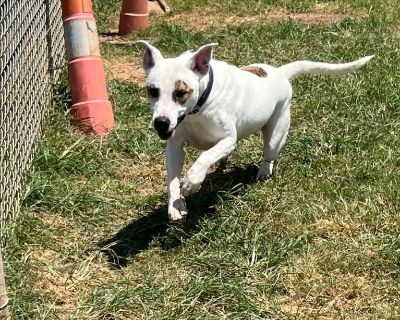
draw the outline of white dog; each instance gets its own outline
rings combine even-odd
[[[203,181],[210,166],[229,155],[234,149],[238,140],[245,137],[258,130],[262,130],[264,141],[264,158],[257,174],[257,179],[265,179],[272,174],[273,164],[285,142],[289,130],[292,90],[289,80],[298,75],[307,73],[318,74],[343,74],[357,70],[368,62],[373,56],[365,57],[351,63],[333,64],[305,61],[298,61],[276,68],[266,64],[255,64],[241,70],[240,68],[212,58],[214,43],[203,46],[195,52],[188,51],[175,58],[165,59],[158,49],[144,41],[137,41],[147,46],[143,61],[143,66],[147,76],[146,84],[151,107],[153,114],[152,123],[161,139],[167,140],[166,157],[168,180],[168,213],[171,220],[181,220],[187,213],[184,196],[197,191]],[[183,147],[186,142],[199,149],[204,150],[188,171],[185,177],[180,180],[184,159]]]

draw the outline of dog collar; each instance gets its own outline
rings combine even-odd
[[[201,95],[193,109],[188,113],[189,115],[198,113],[208,98],[211,92],[213,86],[214,78],[213,70],[210,64],[209,69],[209,80],[206,88],[202,95]]]

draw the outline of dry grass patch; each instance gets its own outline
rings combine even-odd
[[[319,269],[320,262],[312,257],[307,258],[301,258],[295,261],[293,265],[287,268],[283,282],[287,296],[282,296],[279,303],[283,312],[292,316],[299,316],[303,319],[313,316],[325,317],[328,319],[331,317],[335,318],[341,312],[345,311],[349,314],[355,315],[359,313],[363,313],[368,306],[368,299],[373,298],[379,299],[373,289],[373,282],[368,275],[355,275],[350,273],[346,274],[342,273],[338,270],[330,272],[324,272]],[[389,310],[390,306],[381,301],[380,304],[382,308]]]
[[[146,154],[141,153],[137,155],[141,162],[126,161],[117,168],[117,173],[121,182],[125,181],[129,183],[133,181],[137,184],[137,191],[141,197],[145,197],[155,193],[156,192],[166,192],[167,184],[166,185],[167,178],[167,174],[165,160],[165,155],[161,156],[155,159]],[[193,162],[189,160],[185,162],[182,172],[185,173],[189,170]],[[208,173],[210,173],[218,169],[220,165],[216,165],[211,167]],[[227,172],[232,169],[226,169]]]
[[[106,71],[109,79],[115,79],[117,80],[133,82],[139,85],[144,85],[145,81],[145,74],[140,61],[132,56],[133,57],[124,56],[126,57],[115,57],[104,61]]]
[[[211,14],[188,13],[180,14],[167,19],[166,20],[167,23],[173,23],[181,25],[186,28],[196,31],[203,31],[216,25],[221,26],[238,25],[244,23],[280,22],[287,21],[292,21],[305,24],[311,24],[315,25],[322,24],[326,25],[336,23],[346,18],[346,17],[339,14],[322,14],[308,13],[292,14],[285,12],[275,11],[277,12],[268,12],[254,16],[247,16],[245,17],[234,15],[229,16],[217,14],[209,15]]]
[[[360,233],[361,229],[361,224],[357,221],[346,221],[346,219],[339,216],[340,215],[336,215],[329,219],[320,219],[313,225],[318,235],[325,238],[346,238],[356,236]]]
[[[44,294],[49,297],[49,307],[56,309],[60,319],[69,319],[72,314],[77,313],[80,307],[78,299],[83,296],[90,296],[99,285],[105,281],[116,281],[118,274],[110,268],[106,259],[98,250],[88,250],[87,243],[91,242],[85,235],[79,226],[72,219],[49,213],[41,213],[38,217],[40,224],[42,230],[58,230],[45,235],[49,238],[50,248],[40,245],[33,246],[27,255],[27,259],[32,267],[29,277],[41,294]],[[73,256],[64,254],[70,251],[75,252]]]
[[[35,245],[29,253],[28,258],[32,267],[30,277],[32,282],[36,283],[36,288],[51,298],[57,311],[62,315],[61,319],[67,319],[72,312],[77,309],[76,294],[77,296],[76,288],[70,285],[74,282],[68,269],[65,256],[61,253],[67,249],[73,250],[76,242],[81,236],[80,231],[71,219],[46,213],[41,213],[37,215],[42,230],[55,230],[58,232],[52,232],[45,237],[50,237],[51,249],[40,245]]]
[[[367,16],[365,12],[356,11],[348,9],[341,9],[337,4],[321,3],[317,3],[314,8],[313,12],[301,13],[293,13],[282,10],[274,9],[270,9],[257,15],[249,16],[230,15],[221,13],[211,12],[203,12],[185,13],[179,14],[165,18],[164,22],[178,24],[195,31],[202,31],[215,25],[222,26],[236,25],[244,23],[278,22],[289,21],[310,25],[328,25],[336,23],[348,18],[355,19],[361,19]]]
[[[165,190],[166,178],[165,159],[161,157],[156,161],[150,158],[150,156],[145,154],[140,154],[139,156],[141,163],[136,163],[132,162],[126,163],[120,166],[117,170],[118,175],[121,179],[121,181],[127,181],[127,183],[134,181],[138,184],[137,191],[141,197],[145,197],[155,193],[156,192],[162,192]]]
[[[62,262],[62,255],[58,252],[41,247],[37,247],[30,252],[29,259],[32,266],[32,273],[29,275],[32,281],[41,294],[47,295],[54,302],[54,308],[58,311],[61,316],[61,319],[65,319],[77,309],[76,294],[77,296],[76,288],[69,286],[70,282],[70,278],[67,272],[65,272]]]
[[[72,314],[77,312],[80,307],[79,297],[87,296],[91,296],[95,290],[101,283],[111,281],[117,281],[118,273],[109,268],[108,263],[100,252],[94,251],[84,256],[77,256],[66,259],[62,252],[63,246],[60,247],[61,252],[37,246],[29,254],[30,263],[32,266],[32,272],[28,275],[32,282],[40,293],[48,296],[51,307],[56,309],[58,316],[62,319],[69,319]]]

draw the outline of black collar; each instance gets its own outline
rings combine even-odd
[[[198,113],[208,98],[211,92],[213,86],[214,78],[213,70],[210,64],[209,69],[209,80],[207,86],[205,90],[199,99],[194,107],[188,114],[190,115]]]

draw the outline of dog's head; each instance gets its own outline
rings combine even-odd
[[[153,114],[152,119],[152,123],[160,138],[166,140],[173,134],[177,126],[184,118],[196,105],[200,95],[200,82],[202,78],[208,74],[213,48],[216,44],[214,43],[203,46],[195,52],[188,51],[175,58],[164,58],[158,49],[145,41],[137,41],[146,46],[146,51],[143,58],[143,67],[147,76],[146,86],[151,109]]]

